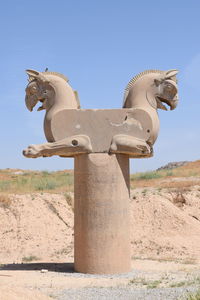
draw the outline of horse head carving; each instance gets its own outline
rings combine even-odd
[[[166,106],[163,103],[167,104],[171,110],[175,109],[178,103],[178,99],[177,94],[178,92],[176,75],[178,72],[178,70],[161,71],[157,70],[148,70],[138,74],[138,75],[131,79],[131,80],[128,84],[125,90],[124,101],[123,108],[134,107],[144,105],[145,98],[153,108],[167,110]]]
[[[29,77],[29,82],[26,88],[26,100],[25,98],[27,108],[32,111],[34,106],[40,101],[43,105],[38,108],[38,111],[45,109],[49,111],[51,107],[56,105],[56,107],[61,108],[80,108],[80,106],[77,93],[74,91],[68,83],[68,79],[60,73],[52,72],[40,72],[33,70],[26,70]]]

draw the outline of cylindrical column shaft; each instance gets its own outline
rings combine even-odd
[[[75,157],[75,166],[74,170],[75,178],[75,197],[75,223],[74,227],[75,249],[75,270],[82,273],[101,274],[110,274],[126,272],[130,271],[131,264],[130,253],[130,224],[129,193],[129,159],[127,155],[117,154],[110,155],[106,153],[97,153],[95,154],[86,154]]]

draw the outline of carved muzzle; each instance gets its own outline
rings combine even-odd
[[[32,111],[35,106],[36,105],[38,101],[37,97],[33,96],[30,96],[26,95],[25,100],[26,106],[29,111]]]
[[[42,102],[42,106],[39,107],[37,111],[45,109],[45,103],[46,91],[43,90],[41,86],[41,84],[43,84],[47,81],[44,75],[40,72],[33,70],[28,69],[26,72],[28,74],[29,78],[29,83],[26,88],[26,95],[25,100],[26,106],[28,109],[28,110],[32,111],[35,106],[38,102],[38,101]]]
[[[33,110],[33,109],[39,101],[43,103],[44,101],[44,97],[42,97],[42,94],[38,85],[36,81],[33,81],[29,83],[26,89],[26,95],[25,100],[26,106],[30,112],[31,111]],[[45,109],[42,104],[42,106],[38,108],[38,111],[44,109]]]
[[[178,103],[178,89],[177,85],[175,81],[171,79],[166,79],[168,80],[164,80],[157,86],[158,90],[156,94],[157,106],[159,108],[164,110],[168,110],[166,106],[163,103],[167,104],[170,108],[170,110],[174,110],[177,107]]]

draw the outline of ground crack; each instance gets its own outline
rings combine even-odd
[[[58,211],[53,204],[48,201],[49,200],[44,199],[44,200],[48,207],[61,221],[69,228],[70,228],[69,224],[66,222],[65,221],[60,215]]]
[[[189,215],[198,221],[200,222],[199,218],[193,215]]]

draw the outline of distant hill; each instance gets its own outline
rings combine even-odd
[[[169,170],[179,167],[186,165],[186,164],[190,162],[186,161],[181,161],[179,162],[171,162],[157,169],[157,171],[164,170]]]

